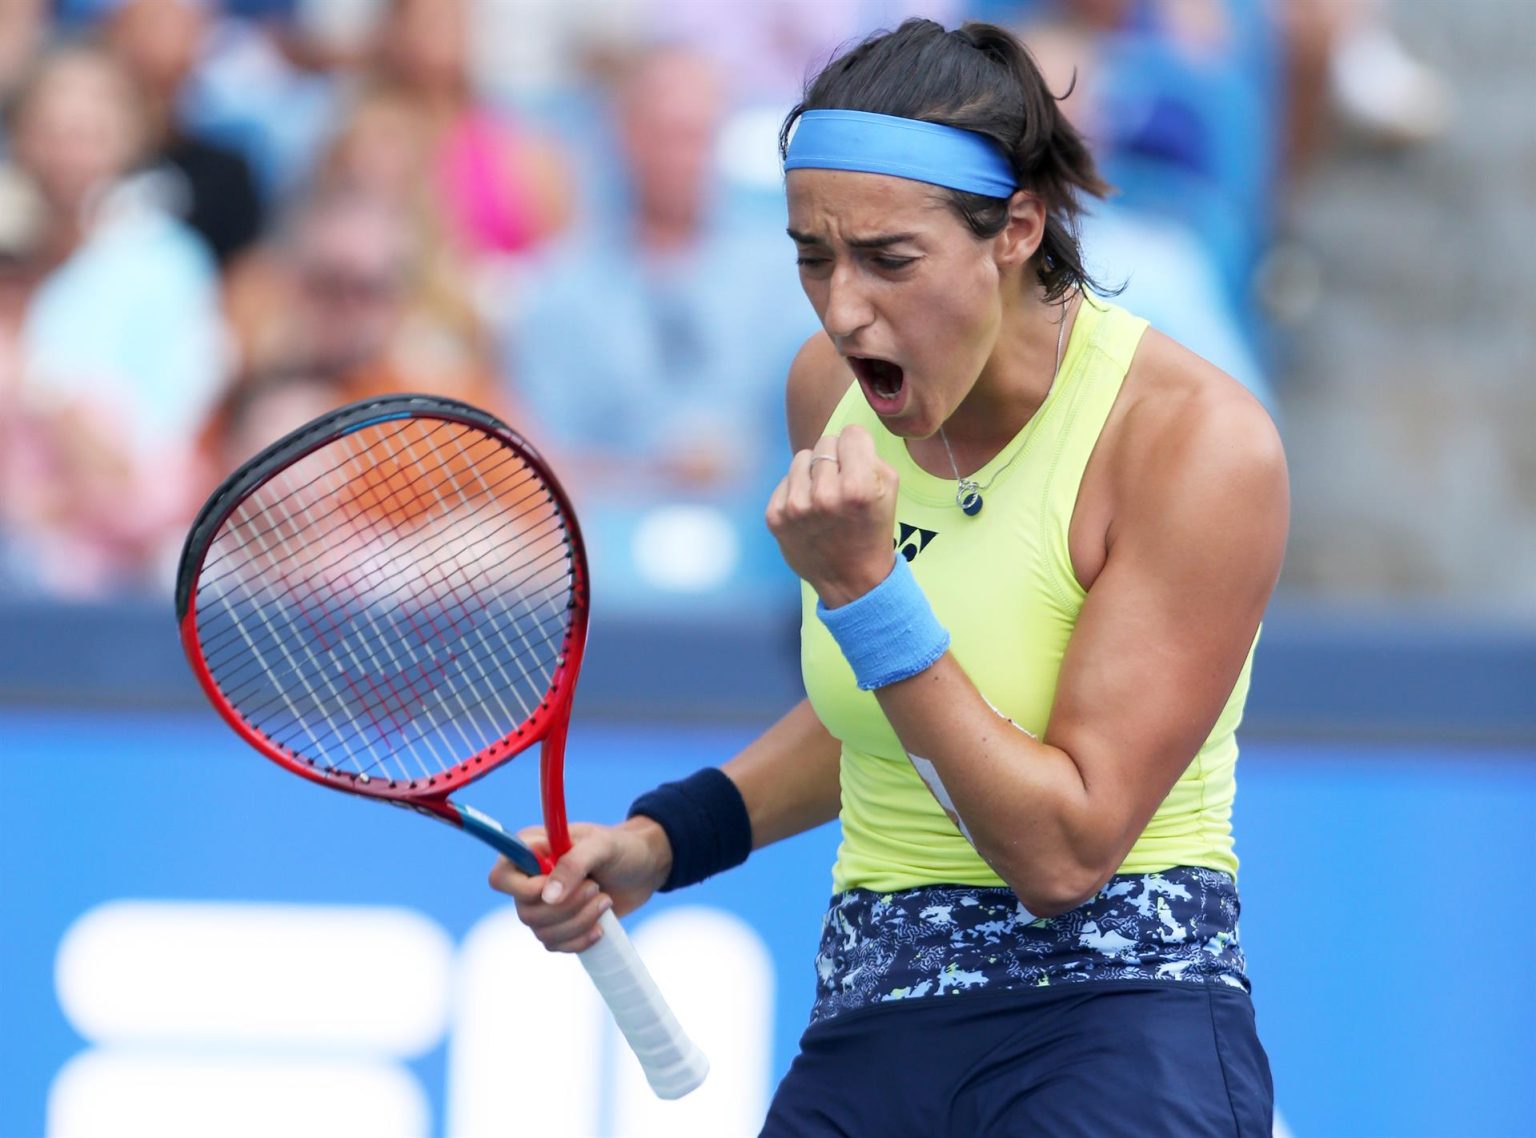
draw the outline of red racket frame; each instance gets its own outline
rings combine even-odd
[[[541,804],[550,856],[536,855],[545,873],[570,847],[564,788],[564,753],[574,694],[586,645],[590,599],[590,582],[583,539],[570,500],[545,460],[532,445],[499,419],[465,403],[423,395],[400,395],[361,401],[342,407],[278,440],[237,469],[208,500],[191,528],[181,559],[176,594],[176,606],[182,644],[198,682],[219,714],[250,745],[284,769],[337,790],[419,810],[463,829],[466,821],[447,795],[486,775],[539,741]],[[544,699],[528,719],[494,743],[438,775],[405,781],[321,769],[280,745],[246,722],[220,689],[206,661],[197,630],[196,587],[205,559],[223,523],[248,497],[295,462],[346,435],[383,422],[408,418],[450,421],[486,432],[514,452],[547,489],[564,523],[569,542],[572,571],[569,624],[561,648],[561,658]]]

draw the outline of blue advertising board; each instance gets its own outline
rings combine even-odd
[[[750,1135],[793,1052],[811,999],[811,960],[837,836],[832,826],[755,855],[742,869],[655,903],[626,921],[654,974],[714,1063],[706,1088],[674,1105],[652,1099],[575,964],[543,954],[485,882],[492,856],[450,829],[301,783],[244,748],[209,712],[0,711],[0,1137],[361,1134],[379,1138],[476,1138],[480,1135]],[[1531,1022],[1536,1022],[1536,973],[1524,961],[1522,930],[1529,905],[1536,756],[1524,751],[1268,742],[1248,746],[1239,768],[1238,831],[1245,938],[1261,1028],[1275,1068],[1282,1132],[1301,1138],[1514,1137],[1536,1133]],[[572,816],[615,819],[639,790],[727,756],[751,736],[752,727],[577,720],[568,760]],[[462,796],[512,826],[535,819],[534,763],[524,758]]]

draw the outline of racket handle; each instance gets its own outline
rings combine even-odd
[[[697,1088],[708,1074],[709,1060],[683,1030],[616,917],[609,910],[599,920],[602,937],[578,956],[642,1067],[653,1090],[662,1099],[677,1099]]]

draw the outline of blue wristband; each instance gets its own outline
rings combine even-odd
[[[867,691],[890,685],[926,670],[944,654],[950,643],[950,634],[938,621],[904,557],[898,554],[892,571],[878,586],[847,604],[829,610],[818,600],[816,613],[840,647],[854,673],[859,688]]]
[[[667,835],[673,857],[670,874],[658,891],[667,892],[696,883],[745,861],[752,849],[751,821],[744,800],[734,782],[722,770],[709,766],[684,779],[664,784],[640,796],[631,806],[627,816],[645,815],[656,821]]]

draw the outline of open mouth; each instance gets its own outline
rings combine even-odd
[[[849,356],[848,360],[856,375],[872,393],[884,399],[891,399],[900,394],[904,383],[904,371],[900,366],[888,361],[876,358]]]

